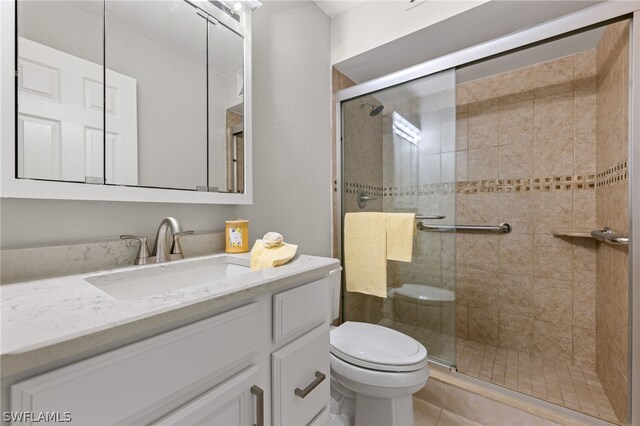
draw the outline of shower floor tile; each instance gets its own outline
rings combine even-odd
[[[538,353],[532,353],[507,349],[460,338],[455,346],[454,337],[447,334],[386,319],[382,319],[379,324],[402,332],[421,342],[427,349],[431,357],[450,362],[454,362],[454,347],[456,352],[457,370],[462,373],[480,379],[595,417],[614,423],[619,423],[600,381],[596,373]]]
[[[458,362],[457,368],[459,372],[559,405],[614,423],[619,423],[596,373],[540,354],[507,349],[459,338],[456,349]]]

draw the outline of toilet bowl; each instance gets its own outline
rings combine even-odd
[[[396,426],[413,425],[413,413],[412,394],[419,390],[426,384],[429,373],[427,362],[427,352],[424,346],[412,338],[395,330],[373,324],[354,322],[346,322],[331,331],[330,338],[331,391],[332,395],[332,423],[337,424],[348,424],[358,426]]]

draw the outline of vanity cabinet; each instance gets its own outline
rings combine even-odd
[[[175,329],[48,372],[11,385],[10,411],[15,412],[52,413],[69,413],[72,425],[150,424],[165,425],[289,425],[326,424],[326,413],[329,401],[329,326],[332,315],[333,291],[339,283],[339,273],[312,282],[291,286],[283,291],[267,293],[251,299],[241,306]]]

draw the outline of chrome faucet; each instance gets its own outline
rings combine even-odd
[[[161,222],[157,231],[155,243],[151,255],[156,257],[155,262],[160,263],[167,262],[172,260],[170,256],[171,251],[168,246],[167,239],[167,232],[170,226],[172,235],[180,234],[183,232],[180,223],[174,218],[170,217],[166,217]]]
[[[146,237],[139,237],[131,235],[122,235],[120,239],[135,239],[140,241],[140,245],[137,256],[134,264],[139,265],[153,263],[162,263],[177,259],[184,259],[180,242],[180,237],[189,234],[194,234],[194,231],[183,231],[181,226],[177,219],[170,217],[166,217],[161,222],[157,231],[156,238],[152,252],[149,254]],[[170,228],[173,240],[170,249],[168,245],[167,239],[169,228]]]

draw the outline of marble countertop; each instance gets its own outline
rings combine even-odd
[[[160,329],[246,299],[290,285],[320,278],[340,266],[337,259],[300,255],[287,264],[276,268],[248,273],[238,277],[226,278],[136,299],[128,300],[116,299],[85,280],[106,272],[96,272],[4,285],[0,286],[0,316],[2,320],[0,355],[3,377],[24,371],[72,356],[84,353],[141,335],[155,329]],[[164,265],[181,264],[219,256],[232,256],[236,264],[249,265],[249,254],[236,255],[218,254],[175,261]],[[111,270],[105,273],[115,273],[145,268],[159,268],[157,264]]]

